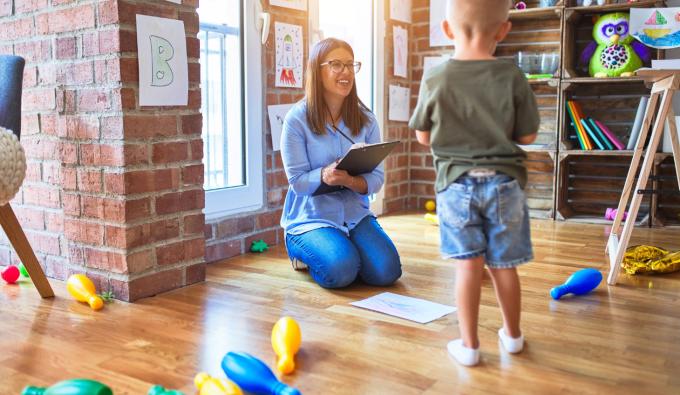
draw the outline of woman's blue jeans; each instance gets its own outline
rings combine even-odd
[[[379,286],[387,286],[392,284],[402,275],[400,259],[395,246],[373,216],[367,216],[353,229],[349,233],[349,237],[339,229],[331,227],[326,227],[317,229],[297,235],[287,234],[286,239],[288,254],[291,259],[297,259],[306,264],[313,279],[321,286],[325,288],[342,288],[352,283],[359,277],[367,284]]]

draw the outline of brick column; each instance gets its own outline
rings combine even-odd
[[[80,2],[0,0],[0,52],[24,56],[27,61],[24,81],[22,141],[29,159],[28,176],[21,193],[12,203],[48,276],[63,279],[74,272],[84,272],[94,280],[101,291],[112,290],[119,299],[130,301],[201,281],[205,278],[204,218],[202,212],[204,206],[200,100],[200,81],[197,0],[185,0],[183,5],[157,1],[97,0]],[[190,86],[189,105],[180,107],[140,107],[138,103],[138,74],[135,17],[136,13],[183,20],[186,28]],[[0,261],[17,259],[5,242],[0,247]]]

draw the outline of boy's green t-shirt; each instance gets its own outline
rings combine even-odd
[[[517,137],[537,133],[540,121],[535,96],[522,71],[511,62],[500,60],[451,60],[435,67],[423,77],[417,105],[409,124],[412,129],[431,132],[430,141],[437,175],[435,189],[440,192],[466,172],[474,168],[489,168],[506,174],[518,180],[522,188],[526,185],[527,172],[523,162],[527,154],[512,141]]]

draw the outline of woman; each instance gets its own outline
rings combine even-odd
[[[362,64],[355,62],[351,47],[345,41],[329,38],[318,43],[311,51],[306,72],[306,96],[290,110],[284,121],[281,142],[281,152],[286,173],[290,184],[280,222],[286,233],[286,246],[291,260],[298,260],[307,265],[314,280],[324,288],[339,288],[347,286],[359,278],[371,285],[386,286],[395,282],[401,275],[401,264],[395,246],[382,229],[369,208],[368,196],[378,192],[384,182],[384,173],[381,165],[370,173],[353,176],[342,170],[335,169],[336,161],[344,156],[354,143],[380,143],[380,132],[374,116],[358,97],[354,79]],[[312,195],[322,183],[332,186],[343,186],[342,190],[317,196]]]

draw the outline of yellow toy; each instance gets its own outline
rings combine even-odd
[[[627,274],[664,273],[668,273],[680,270],[680,251],[672,252],[653,246],[642,245],[628,248],[623,258],[622,265]]]
[[[201,372],[196,375],[194,379],[194,383],[199,392],[198,395],[241,395],[243,394],[241,390],[237,385],[230,381],[225,379],[220,379],[212,377],[205,372]]]
[[[436,205],[435,201],[431,200],[426,201],[424,208],[425,206],[426,211],[431,212],[435,211],[436,207]]]
[[[438,226],[439,224],[438,218],[436,214],[428,213],[426,213],[424,217],[424,219],[433,224]]]
[[[95,287],[91,280],[86,276],[82,274],[75,274],[70,276],[67,282],[67,291],[78,301],[88,303],[93,310],[100,310],[104,304],[103,299],[97,296]]]
[[[298,324],[292,317],[283,317],[273,326],[271,338],[272,346],[279,359],[277,365],[277,369],[284,374],[288,374],[294,371],[295,367],[294,357],[300,348],[301,340],[301,332]]]

